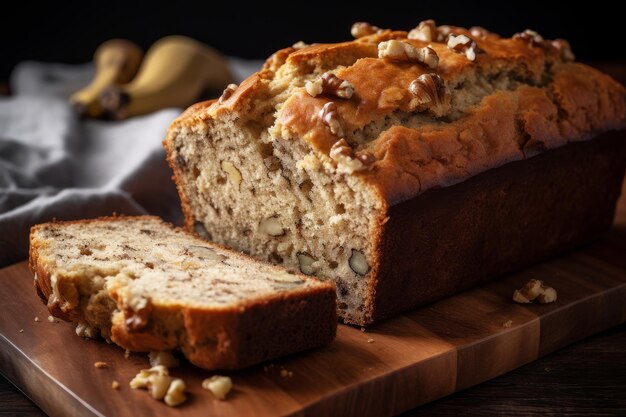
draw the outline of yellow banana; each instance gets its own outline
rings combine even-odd
[[[211,47],[184,36],[169,36],[159,40],[149,49],[136,77],[130,83],[123,86],[109,88],[101,95],[101,104],[107,115],[115,119],[120,119],[148,113],[167,107],[186,107],[198,100],[202,93],[208,90],[219,91],[232,82],[232,76],[223,57]]]
[[[98,117],[102,115],[102,108],[100,104],[100,96],[104,90],[108,87],[127,83],[132,80],[138,69],[143,55],[141,48],[134,43],[123,39],[112,39],[101,44],[94,53],[95,76],[89,85],[76,92],[70,97],[70,101],[81,116]]]

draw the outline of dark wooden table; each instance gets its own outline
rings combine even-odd
[[[626,416],[626,325],[622,325],[563,349],[507,374],[475,387],[405,413],[402,417],[425,416],[562,416]],[[22,417],[46,416],[41,410],[4,378],[0,378],[0,416]]]
[[[425,416],[580,416],[626,416],[626,323],[563,349],[507,374],[482,384],[405,413],[402,417]],[[0,376],[0,416],[22,417],[46,416],[41,410],[9,382]],[[626,62],[601,62],[593,64],[626,85]]]

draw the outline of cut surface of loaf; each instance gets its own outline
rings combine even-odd
[[[433,288],[414,288],[413,302],[394,303],[392,295],[383,303],[378,296],[393,287],[400,297],[406,296],[406,280],[421,281],[419,267],[405,264],[423,255],[414,253],[410,260],[396,259],[389,248],[408,246],[431,237],[393,227],[395,236],[390,236],[394,207],[426,196],[429,190],[447,188],[498,167],[590,139],[604,131],[623,128],[626,121],[626,90],[611,78],[583,64],[576,63],[566,40],[546,40],[530,30],[506,39],[483,29],[440,26],[426,20],[410,32],[377,29],[364,24],[354,29],[357,40],[333,44],[298,45],[275,52],[260,70],[237,87],[227,89],[219,100],[193,105],[172,124],[164,142],[183,204],[187,228],[208,239],[301,272],[336,281],[340,316],[348,323],[365,325],[434,298],[421,296]],[[453,235],[444,246],[432,249],[433,256],[455,252]],[[555,238],[552,249],[570,245]],[[419,222],[419,212],[402,220]],[[457,291],[469,285],[465,281],[456,286]],[[533,262],[555,251],[547,250]],[[463,257],[456,261],[463,270]],[[565,183],[562,192],[571,192]],[[481,251],[478,242],[473,252]]]
[[[77,331],[89,336],[100,334],[124,348],[136,351],[180,349],[192,363],[205,368],[238,368],[294,352],[327,344],[334,338],[336,323],[335,295],[333,286],[247,257],[208,243],[155,217],[142,216],[138,217],[118,217],[72,222],[56,222],[38,225],[31,230],[30,245],[30,267],[34,274],[37,290],[53,315],[76,322]]]

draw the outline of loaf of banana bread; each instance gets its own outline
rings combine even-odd
[[[575,60],[567,41],[547,40],[529,29],[506,39],[481,28],[438,26],[429,19],[408,32],[381,29],[362,22],[352,26],[353,41],[334,44],[298,44],[274,53],[261,70],[238,86],[230,85],[218,100],[193,105],[171,125],[164,143],[183,205],[187,228],[208,239],[311,275],[336,281],[339,315],[347,323],[365,325],[453,293],[562,252],[598,236],[610,226],[624,171],[626,141],[617,133],[601,134],[622,129],[626,122],[626,90],[613,79]]]
[[[290,274],[281,268],[251,259],[238,253],[208,243],[155,217],[142,216],[108,218],[70,222],[53,222],[33,227],[30,238],[30,267],[35,276],[35,287],[53,315],[77,323],[77,333],[89,337],[102,336],[131,351],[169,350],[178,349],[194,364],[207,369],[243,367],[291,353],[327,344],[334,339],[337,324],[335,291],[334,286],[299,274]]]

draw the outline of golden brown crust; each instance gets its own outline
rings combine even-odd
[[[314,287],[305,288],[285,294],[280,293],[240,304],[236,307],[213,309],[192,307],[181,305],[153,305],[146,318],[148,324],[139,330],[132,331],[126,324],[123,311],[113,312],[111,329],[101,328],[103,335],[122,347],[134,351],[166,350],[181,349],[192,363],[207,369],[236,369],[295,352],[325,345],[335,338],[337,318],[334,284],[321,282]],[[52,315],[73,322],[87,322],[79,307],[79,299],[62,302],[54,296],[52,273],[54,266],[43,262],[38,257],[43,244],[36,237],[36,232],[50,224],[42,224],[31,227],[29,267],[35,276],[35,287],[38,294]],[[60,222],[66,224],[87,224],[92,222],[119,221],[127,216],[115,216],[102,218]],[[155,216],[139,216],[134,218],[153,219],[174,228]],[[230,256],[242,259],[250,259],[238,252],[231,252]],[[109,294],[119,304],[116,289],[110,289]],[[304,334],[300,331],[305,328],[310,330]],[[278,272],[283,270],[274,266]]]
[[[488,33],[479,39],[463,28],[450,27],[451,33],[471,35],[483,52],[473,61],[453,51],[444,43],[406,39],[407,32],[389,30],[349,42],[333,44],[315,44],[301,49],[287,48],[277,52],[265,65],[263,71],[248,78],[231,97],[222,103],[214,103],[201,114],[182,115],[172,126],[192,126],[202,120],[216,119],[232,112],[244,114],[250,104],[266,98],[269,83],[284,82],[318,68],[331,70],[354,86],[355,92],[351,100],[335,100],[346,132],[357,132],[391,114],[410,111],[411,94],[406,86],[423,73],[437,72],[448,86],[463,92],[482,75],[481,83],[497,77],[508,77],[516,80],[518,87],[510,89],[496,88],[460,115],[432,119],[431,123],[415,127],[394,125],[364,142],[348,137],[349,142],[374,154],[376,161],[371,169],[357,174],[390,205],[409,199],[429,189],[450,185],[492,168],[608,130],[624,127],[626,120],[626,90],[611,78],[582,64],[564,61],[559,50],[548,41],[538,46],[521,39],[503,38]],[[317,116],[324,104],[333,99],[324,96],[310,97],[303,88],[296,88],[277,114],[276,125],[283,136],[305,141],[325,159],[330,148],[338,139]],[[418,47],[431,46],[439,55],[439,65],[434,71],[424,65],[380,59],[377,55],[377,44],[388,39],[398,39]]]

